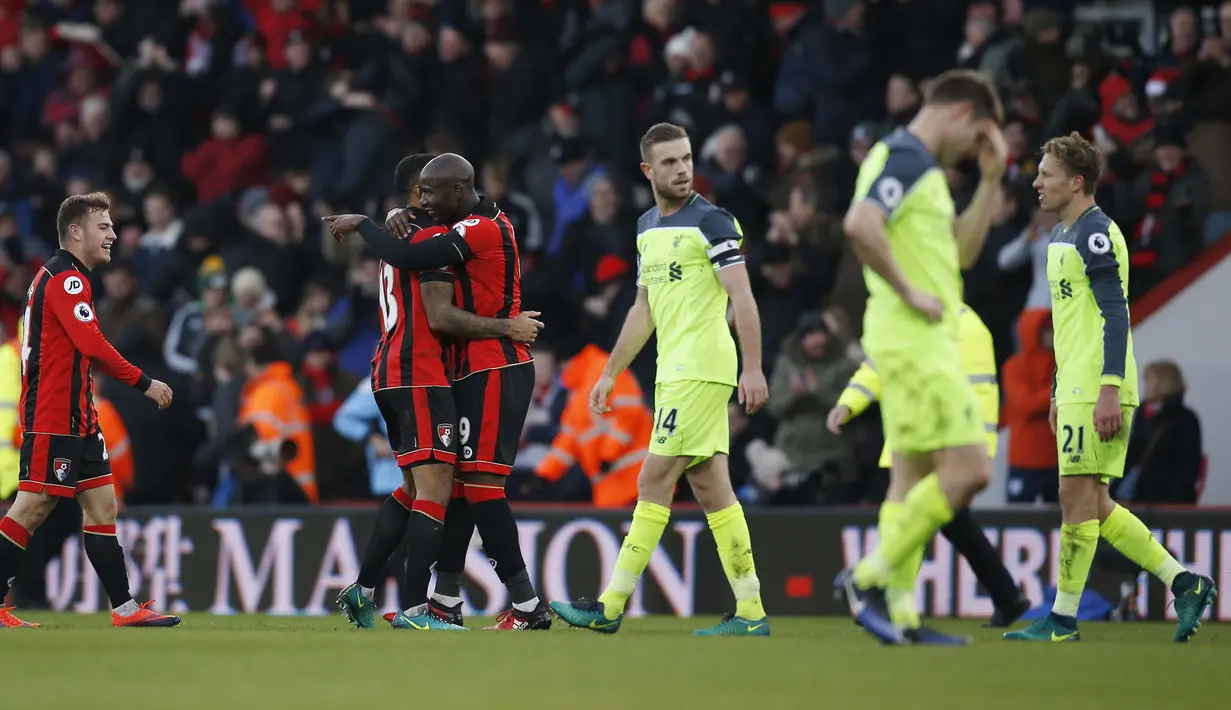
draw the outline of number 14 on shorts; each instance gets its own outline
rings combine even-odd
[[[673,435],[676,429],[676,425],[677,409],[663,407],[658,410],[655,420],[655,435],[658,439],[659,443],[665,443],[666,437]]]

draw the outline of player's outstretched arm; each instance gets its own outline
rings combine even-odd
[[[396,237],[380,228],[370,220],[366,219],[359,222],[357,229],[371,249],[383,260],[396,268],[410,270],[437,269],[461,263],[471,256],[470,250],[465,241],[457,232],[452,231],[415,243],[411,243]]]
[[[490,339],[507,337],[516,342],[533,343],[544,324],[534,319],[539,313],[535,311],[523,311],[516,319],[503,319],[482,317],[455,306],[453,302],[454,288],[451,280],[424,280],[419,287],[430,328],[434,331],[466,339]]]
[[[85,279],[74,274],[46,286],[46,298],[55,316],[77,349],[93,363],[98,365],[106,374],[123,383],[134,386],[142,392],[149,390],[152,380],[123,357],[107,340],[99,328],[92,305],[91,289]]]
[[[958,243],[960,263],[963,269],[969,269],[975,265],[989,232],[994,203],[1000,188],[1000,182],[1005,170],[1007,157],[1007,145],[999,129],[993,126],[978,139],[978,156],[981,178],[972,201],[958,219],[955,228],[955,236]]]
[[[756,303],[752,293],[746,266],[743,262],[723,267],[716,272],[719,280],[731,301],[736,330],[740,346],[743,371],[739,383],[739,400],[750,414],[760,409],[768,400],[768,387],[763,373],[761,325]]]

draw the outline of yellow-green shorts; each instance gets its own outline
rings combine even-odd
[[[654,429],[648,449],[650,454],[666,457],[691,456],[689,467],[694,466],[715,455],[728,453],[730,437],[727,407],[734,389],[731,385],[711,382],[682,380],[657,383],[655,389]]]
[[[982,411],[975,391],[961,367],[960,354],[956,345],[945,342],[933,351],[919,350],[900,352],[870,354],[882,379],[881,413],[886,441],[894,452],[912,455],[983,443],[986,436]]]
[[[1100,475],[1104,483],[1112,479],[1123,478],[1131,425],[1136,407],[1121,405],[1123,424],[1118,434],[1108,442],[1100,441],[1094,427],[1094,402],[1086,403],[1062,403],[1057,406],[1057,428],[1056,435],[1059,470],[1060,476],[1089,475]]]

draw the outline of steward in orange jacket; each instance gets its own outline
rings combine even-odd
[[[593,493],[593,503],[596,507],[615,508],[634,505],[638,494],[637,479],[653,427],[653,415],[644,402],[642,391],[633,375],[627,369],[617,377],[609,403],[611,410],[605,415],[594,414],[589,407],[590,392],[608,361],[608,352],[589,344],[563,367],[560,384],[571,393],[561,418],[561,430],[552,443],[552,451],[537,465],[536,475],[550,482],[558,481],[576,463],[590,480]]]
[[[1043,309],[1028,309],[1021,314],[1018,324],[1020,351],[1006,360],[1001,375],[1001,387],[1004,394],[1004,420],[1009,430],[1008,462],[1009,466],[1007,500],[1011,502],[1056,502],[1058,493],[1057,446],[1048,421],[1051,390],[1056,364],[1052,340],[1051,311]]]
[[[255,362],[249,365],[251,376],[244,386],[241,396],[240,424],[254,426],[259,444],[263,447],[276,447],[287,440],[296,444],[296,455],[284,464],[285,470],[311,503],[320,502],[315,472],[315,457],[308,410],[303,390],[296,381],[290,364],[281,360],[268,363]],[[272,464],[272,460],[261,462]]]
[[[120,415],[112,403],[98,394],[100,379],[96,378],[94,399],[100,428],[104,439],[104,444],[111,466],[114,488],[117,501],[122,501],[125,494],[131,489],[133,482],[133,455],[129,435]]]

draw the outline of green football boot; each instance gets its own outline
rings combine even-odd
[[[1179,643],[1187,642],[1197,631],[1201,624],[1206,610],[1213,604],[1217,597],[1217,588],[1212,578],[1184,571],[1173,580],[1172,591],[1175,598],[1175,608],[1178,619],[1173,641]]]
[[[1080,640],[1080,635],[1075,618],[1050,613],[1047,617],[1037,620],[1026,628],[1004,633],[1004,638],[1010,640],[1038,641],[1059,643],[1060,642],[1075,642]]]
[[[694,636],[770,636],[770,628],[768,617],[753,621],[731,614],[723,615],[722,621],[712,627],[694,631]]]
[[[365,629],[375,628],[375,621],[377,609],[376,604],[373,600],[364,596],[358,583],[353,583],[338,593],[336,600],[337,606],[342,610],[343,614],[350,623],[358,628]]]
[[[550,607],[554,613],[572,627],[587,629],[607,634],[613,634],[619,630],[623,617],[622,613],[613,620],[606,618],[603,603],[595,600],[581,599],[574,602],[551,602]]]
[[[430,611],[425,604],[414,610],[405,610],[398,612],[390,623],[392,627],[396,629],[426,631],[432,630],[441,631],[470,631],[466,627],[453,624]],[[419,611],[419,613],[408,615],[407,611]]]

